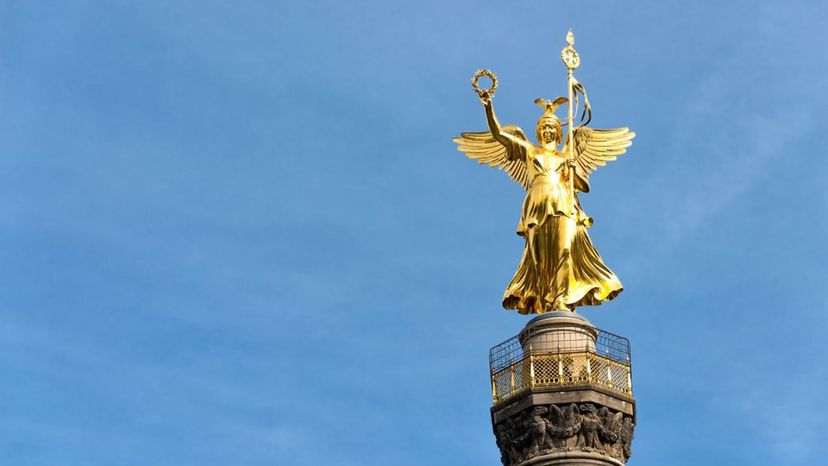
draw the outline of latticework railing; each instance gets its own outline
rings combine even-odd
[[[572,386],[577,385],[593,385],[628,396],[632,395],[631,369],[628,339],[596,329],[597,337],[593,344],[590,338],[580,349],[575,349],[571,343],[563,343],[564,348],[550,351],[548,347],[543,351],[525,349],[520,345],[519,337],[515,337],[492,348],[490,352],[490,366],[493,398],[495,405],[525,391],[535,388]]]

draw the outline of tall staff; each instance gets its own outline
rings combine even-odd
[[[574,70],[578,68],[580,64],[580,59],[578,54],[574,47],[575,40],[573,31],[570,27],[566,37],[567,45],[561,52],[561,58],[567,69],[568,81],[568,134],[567,143],[569,151],[569,165],[570,171],[569,184],[571,197],[574,204],[575,189],[574,184],[575,146],[573,137],[574,125],[575,86],[577,83],[573,75]]]

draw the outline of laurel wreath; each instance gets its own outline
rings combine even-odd
[[[480,99],[491,98],[495,93],[498,83],[497,77],[493,71],[486,69],[481,69],[475,73],[472,79],[472,83],[474,90]],[[487,89],[481,89],[478,84],[479,77],[488,77],[492,83],[491,87]]]

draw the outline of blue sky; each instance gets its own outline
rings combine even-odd
[[[558,55],[568,26],[574,27],[583,64],[577,74],[593,101],[595,127],[629,126],[639,134],[627,156],[596,173],[583,207],[596,219],[591,238],[627,288],[614,302],[583,313],[598,326],[631,338],[639,418],[630,465],[813,465],[828,455],[825,420],[828,230],[826,121],[828,59],[825,2],[450,2],[80,1],[0,2],[0,263],[0,465],[499,465],[489,421],[488,348],[516,333],[528,318],[500,310],[499,299],[517,264],[522,245],[514,230],[523,193],[501,172],[480,167],[456,152],[451,136],[485,128],[482,110],[468,83],[476,68],[493,68],[501,80],[495,103],[500,119],[531,131],[539,111],[531,100],[565,93],[565,77]]]

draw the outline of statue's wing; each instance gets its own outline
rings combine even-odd
[[[564,408],[565,426],[567,437],[577,432],[581,429],[581,416],[579,412],[578,406],[574,403],[569,406]]]
[[[623,423],[623,413],[619,412],[613,416],[611,424],[613,428],[613,431],[618,431],[621,427]]]
[[[564,415],[561,409],[552,403],[549,408],[549,417],[555,426],[563,424],[564,420]]]
[[[526,152],[531,146],[522,130],[514,125],[506,125],[501,128],[501,132],[507,133],[514,142],[507,146],[498,142],[490,132],[465,132],[452,140],[459,145],[458,149],[466,153],[467,157],[478,160],[479,163],[499,168],[507,172],[511,178],[527,190],[529,183],[525,161],[526,157]]]
[[[632,140],[636,134],[625,127],[612,129],[595,129],[583,126],[574,129],[574,137],[576,168],[576,174],[583,182],[578,184],[578,189],[584,192],[589,192],[589,175],[600,166],[604,166],[606,162],[616,160],[617,156],[625,153],[627,148],[632,145]],[[568,154],[570,141],[566,141],[565,154]]]

